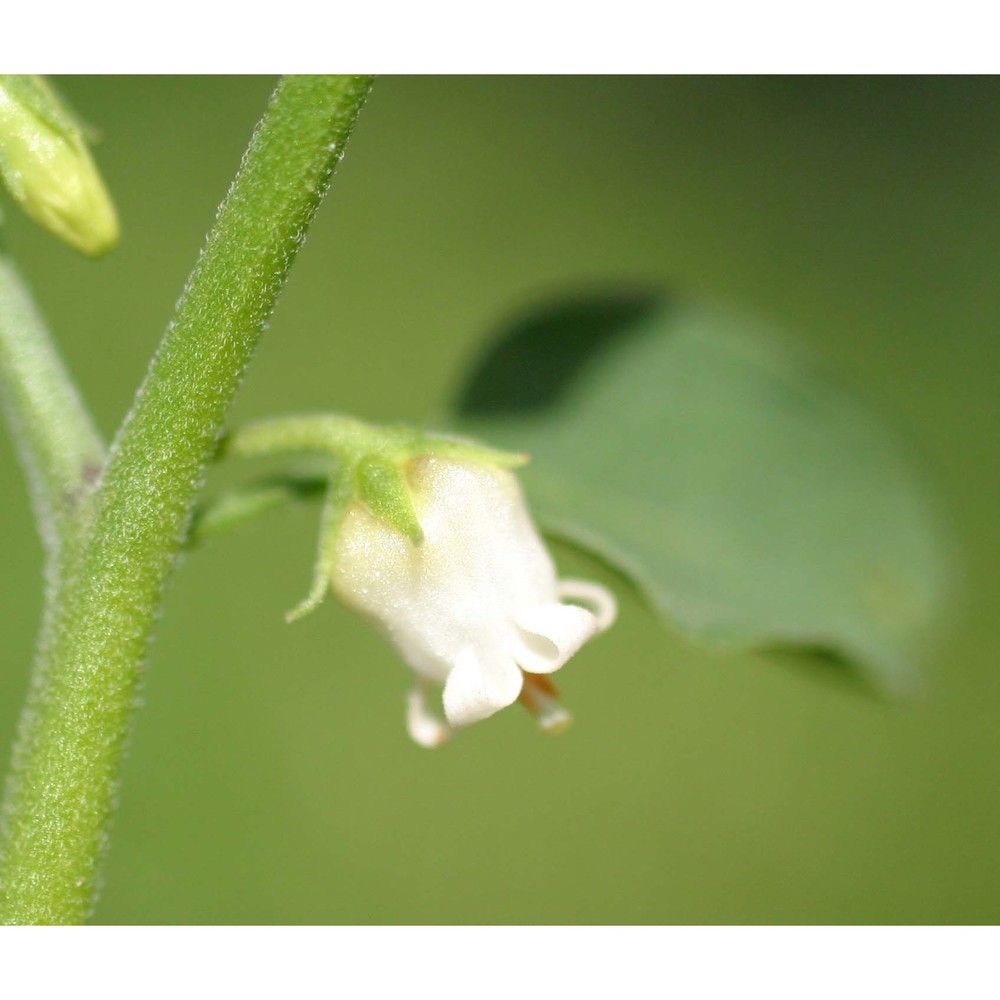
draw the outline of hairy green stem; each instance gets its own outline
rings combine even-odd
[[[13,262],[0,250],[0,388],[6,413],[31,492],[36,519],[49,561],[50,575],[60,550],[76,531],[78,506],[104,465],[104,447],[89,414],[63,364],[24,281]]]
[[[376,425],[338,414],[311,414],[265,419],[234,429],[223,438],[216,458],[253,457],[282,453],[311,452],[326,453],[348,464],[356,463],[365,456],[378,453],[400,457],[423,453],[487,461],[507,467],[515,467],[525,464],[527,456],[517,453],[503,452],[469,439],[430,433],[405,425]]]
[[[251,457],[284,453],[309,451],[329,454],[345,460],[379,447],[389,447],[401,438],[412,437],[414,432],[406,428],[386,427],[371,425],[357,419],[337,414],[316,414],[265,419],[234,429],[223,439],[219,457]]]
[[[8,923],[69,923],[82,921],[93,907],[125,740],[135,705],[139,672],[166,578],[184,538],[205,465],[214,450],[223,419],[293,259],[339,159],[371,81],[357,77],[289,77],[279,85],[251,143],[148,374],[115,441],[95,501],[93,526],[67,578],[21,722],[4,806],[0,879],[4,895],[0,917]]]

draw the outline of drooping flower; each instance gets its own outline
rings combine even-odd
[[[520,699],[547,729],[559,729],[569,721],[549,677],[590,639],[610,626],[616,615],[615,599],[603,586],[584,581],[557,579],[554,564],[532,521],[515,474],[496,465],[429,454],[409,460],[404,474],[422,537],[418,544],[359,499],[349,504],[337,528],[330,561],[332,588],[343,602],[372,620],[418,675],[409,699],[407,717],[410,736],[420,745],[435,746],[447,739],[453,729],[485,718]],[[434,691],[442,685],[444,718],[435,710]]]

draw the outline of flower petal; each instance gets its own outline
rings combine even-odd
[[[481,660],[471,647],[467,647],[458,655],[455,665],[449,674],[444,689],[444,708],[447,719],[454,726],[462,726],[486,718],[515,701],[520,693],[524,676],[513,660],[500,658],[493,660]]]
[[[592,612],[574,605],[553,603],[525,609],[516,616],[515,621],[519,631],[519,640],[513,653],[515,660],[521,668],[531,673],[550,673],[560,668],[583,644],[598,632],[598,620]]]
[[[419,680],[409,693],[407,700],[407,729],[410,736],[418,745],[428,748],[438,747],[448,740],[452,731],[445,721],[436,715],[430,705],[428,686]]]
[[[599,584],[584,580],[569,578],[557,581],[556,591],[560,598],[583,606],[593,612],[597,620],[597,630],[602,632],[608,629],[617,618],[617,602],[612,592]]]

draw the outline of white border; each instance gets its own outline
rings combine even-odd
[[[468,1000],[551,998],[740,998],[831,1000],[873,1000],[957,997],[967,1000],[997,997],[999,932],[994,928],[779,927],[443,928],[331,928],[303,927],[191,928],[0,928],[4,994],[12,997],[191,998],[349,997],[353,1000],[394,1000],[398,997]]]
[[[675,2],[624,0],[611,4],[540,0],[477,4],[447,0],[387,4],[376,0],[283,0],[277,5],[215,0],[181,0],[132,6],[100,0],[50,2],[44,4],[6,3],[0,34],[0,66],[5,72],[210,73],[345,72],[416,73],[835,73],[992,72],[1000,66],[989,4],[961,0],[948,4],[847,0],[837,3],[713,0]]]

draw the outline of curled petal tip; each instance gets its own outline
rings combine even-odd
[[[602,632],[610,628],[617,618],[618,612],[617,602],[612,592],[603,586],[594,582],[573,578],[558,580],[556,589],[560,599],[581,605],[594,615],[597,625],[597,631]]]
[[[538,674],[550,673],[562,667],[598,630],[596,617],[590,610],[573,605],[553,603],[524,609],[515,617],[515,623],[521,631],[521,644],[515,655],[518,664],[527,671]]]

